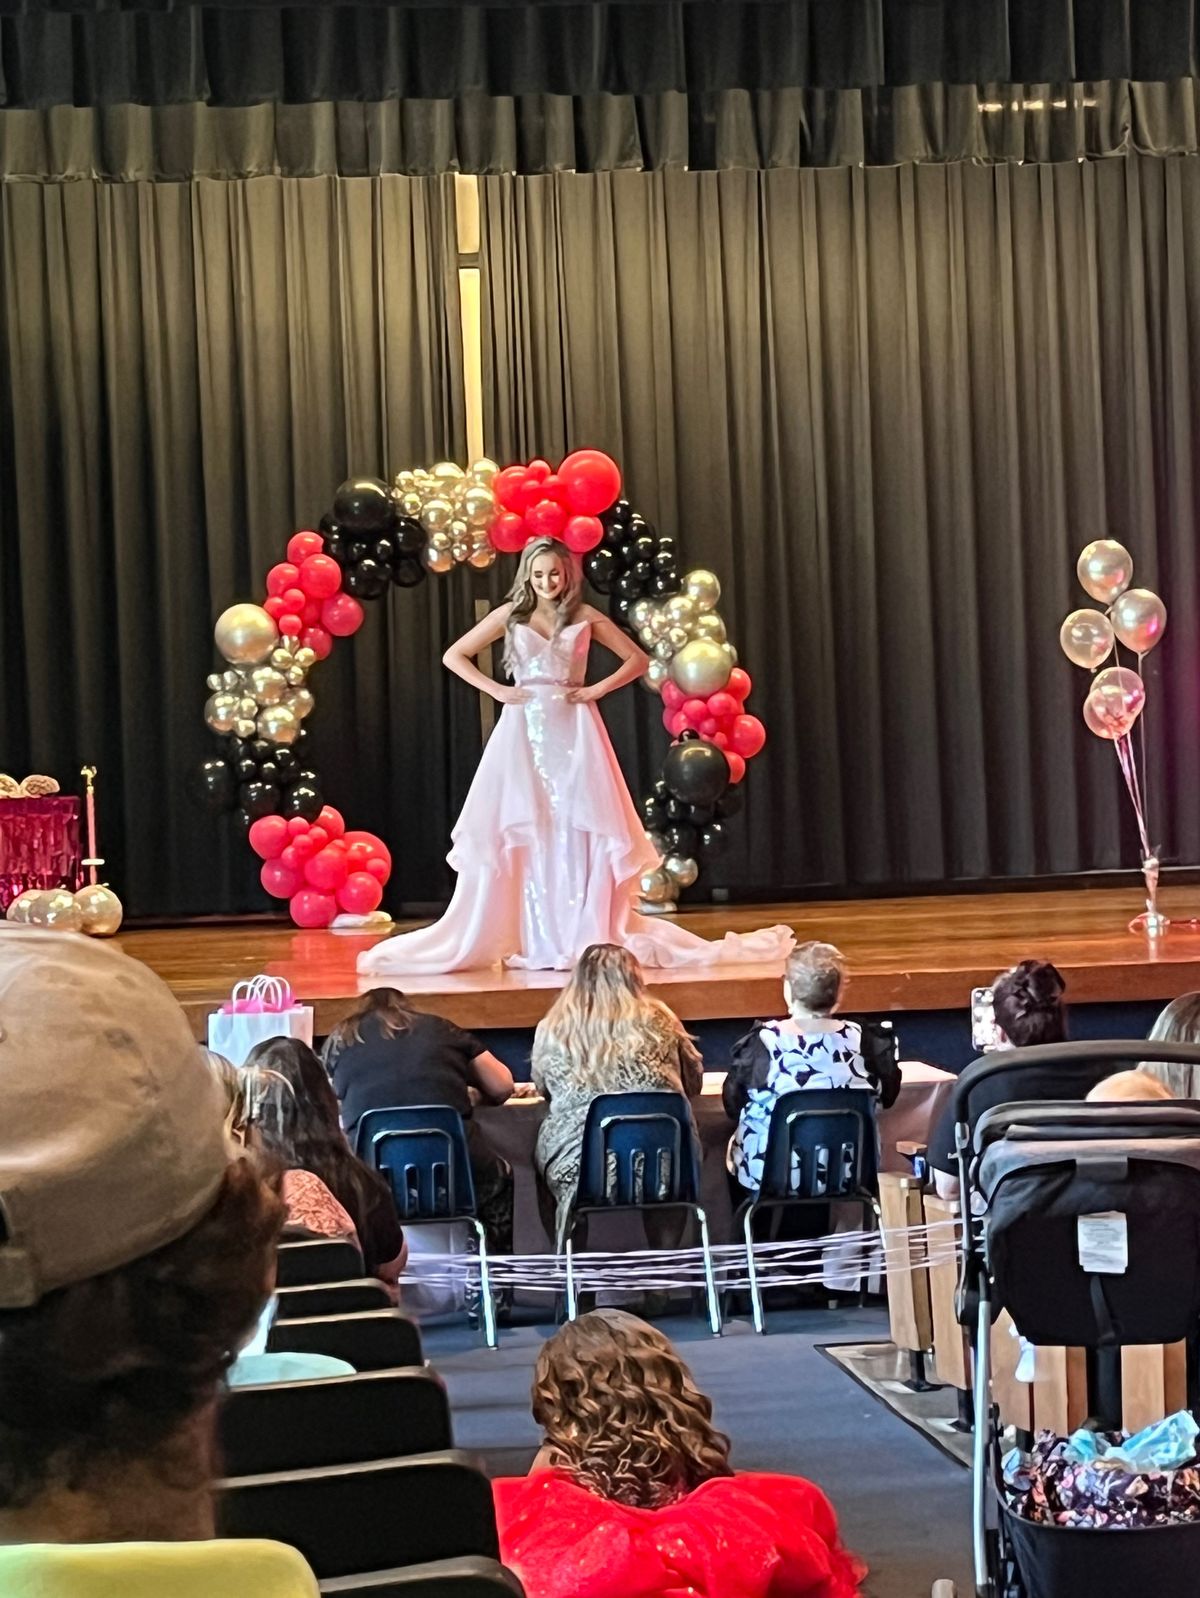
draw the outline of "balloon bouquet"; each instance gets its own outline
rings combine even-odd
[[[1166,931],[1170,920],[1157,909],[1159,861],[1151,845],[1147,821],[1144,723],[1139,725],[1147,696],[1141,668],[1145,656],[1162,639],[1168,614],[1162,599],[1148,588],[1132,588],[1133,562],[1130,553],[1116,540],[1104,539],[1087,544],[1076,563],[1079,582],[1092,598],[1107,606],[1105,611],[1085,607],[1069,613],[1060,630],[1060,645],[1071,662],[1095,673],[1083,706],[1084,723],[1095,736],[1112,742],[1136,818],[1146,893],[1146,911],[1132,922],[1130,931],[1143,931],[1153,939]],[[1118,642],[1136,656],[1136,669],[1120,664]],[[1136,746],[1132,735],[1136,725],[1140,735]],[[1099,669],[1112,656],[1115,663]]]
[[[644,686],[662,696],[664,724],[675,740],[642,807],[649,834],[664,862],[640,880],[643,909],[673,909],[681,890],[698,880],[702,860],[724,847],[724,823],[742,807],[736,786],[767,739],[763,724],[745,708],[752,687],[717,611],[721,584],[709,570],[678,571],[674,538],[658,534],[622,497],[618,465],[600,450],[582,449],[570,453],[554,471],[544,459],[502,468],[486,458],[463,468],[452,462],[398,473],[392,484],[364,476],[343,482],[318,530],[299,530],[266,576],[263,602],[233,604],[216,620],[215,641],[225,667],[209,677],[205,721],[221,743],[196,774],[197,794],[210,810],[235,813],[262,862],[259,879],[268,894],[288,900],[293,920],[303,928],[362,923],[377,912],[393,863],[385,844],[372,833],[348,829],[341,813],[327,803],[307,750],[307,719],[316,705],[307,679],[313,667],[364,623],[364,603],[464,565],[485,571],[501,553],[517,554],[534,536],[556,537],[582,557],[586,576],[619,624],[643,643],[652,656]]]

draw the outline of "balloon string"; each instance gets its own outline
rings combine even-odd
[[[1147,832],[1150,818],[1150,803],[1149,770],[1147,758],[1145,708],[1138,719],[1141,774],[1141,783]],[[1143,688],[1145,683],[1143,672],[1145,655],[1137,652],[1136,657],[1136,669],[1143,682]],[[1147,844],[1147,857],[1154,852]]]
[[[1144,861],[1150,857],[1152,852],[1149,843],[1135,758],[1130,743],[1129,734],[1114,741],[1114,746],[1135,814]]]

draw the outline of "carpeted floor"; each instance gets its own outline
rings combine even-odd
[[[970,1474],[886,1408],[816,1349],[818,1344],[887,1338],[886,1312],[869,1308],[772,1312],[766,1338],[755,1337],[746,1321],[733,1321],[719,1340],[710,1338],[698,1319],[673,1316],[659,1324],[683,1349],[701,1387],[713,1397],[718,1425],[731,1436],[736,1467],[800,1473],[827,1490],[839,1513],[844,1538],[872,1567],[866,1590],[874,1598],[926,1598],[936,1577],[952,1577],[970,1591]],[[548,1327],[523,1327],[503,1332],[498,1351],[488,1351],[466,1327],[430,1328],[425,1335],[426,1352],[448,1384],[458,1445],[481,1453],[493,1475],[524,1472],[539,1440],[527,1408],[531,1366]]]

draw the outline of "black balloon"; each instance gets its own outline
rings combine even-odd
[[[670,792],[664,778],[660,777],[652,785],[652,794],[658,799],[664,802],[670,797]]]
[[[426,575],[425,569],[420,560],[410,555],[401,555],[392,570],[392,580],[398,586],[406,588],[415,587],[423,581]]]
[[[690,805],[676,797],[670,797],[664,807],[665,814],[669,822],[679,823],[690,820]]]
[[[279,780],[279,769],[276,761],[272,760],[263,762],[258,769],[258,777],[260,781],[275,783]]]
[[[364,538],[354,538],[347,541],[345,545],[345,552],[348,563],[353,565],[367,556],[370,549],[369,543]]]
[[[610,600],[609,607],[610,616],[622,626],[629,628],[629,611],[634,600],[630,597],[619,593],[613,595]]]
[[[212,758],[204,761],[195,771],[191,787],[195,798],[201,805],[214,812],[228,811],[234,806],[236,799],[236,785],[232,769],[226,760],[219,758]]]
[[[664,762],[664,775],[673,797],[687,805],[710,805],[720,798],[729,783],[729,767],[724,754],[716,745],[699,739],[675,744],[669,749]]]
[[[397,520],[393,535],[396,546],[402,555],[418,555],[427,542],[426,532],[419,522],[412,518],[401,516]]]
[[[612,523],[606,527],[603,539],[603,546],[618,551],[622,549],[627,541],[629,536],[628,528],[622,523]]]
[[[343,585],[347,592],[360,599],[371,599],[379,597],[384,591],[390,575],[388,567],[368,554],[344,572]]]
[[[638,560],[630,569],[630,573],[637,581],[643,591],[653,574],[653,568],[649,560]]]
[[[650,535],[644,533],[633,541],[634,555],[632,559],[636,562],[650,562],[657,551],[656,540]]]
[[[615,587],[618,595],[632,601],[642,596],[643,583],[633,572],[625,571],[617,580]]]
[[[702,828],[710,824],[715,818],[713,805],[697,805],[689,806],[689,812],[686,818],[691,824]]]
[[[665,573],[659,573],[653,576],[650,583],[651,592],[656,597],[666,597],[679,593],[682,588],[682,581],[676,571]]]
[[[322,515],[318,524],[318,528],[325,537],[341,537],[342,528],[331,512],[327,512]]]
[[[371,556],[385,566],[390,567],[397,555],[397,550],[391,535],[383,535],[373,542],[370,551]]]
[[[693,857],[699,844],[700,834],[696,828],[686,823],[671,823],[663,832],[669,853]]]
[[[589,582],[601,593],[608,593],[617,571],[617,557],[612,549],[601,546],[588,554],[585,561],[585,571]]]
[[[742,788],[731,784],[716,807],[716,814],[718,819],[723,819],[735,816],[742,810],[744,802]]]
[[[281,780],[286,781],[291,780],[298,769],[298,764],[295,754],[290,747],[280,745],[276,746],[275,763]]]
[[[706,855],[715,856],[723,852],[728,842],[728,833],[723,823],[715,820],[710,826],[701,830],[700,837],[700,848]]]
[[[258,773],[258,763],[252,756],[247,755],[238,758],[234,764],[234,772],[239,782],[246,782],[254,780]]]
[[[642,814],[647,827],[653,830],[659,827],[666,819],[666,809],[661,799],[656,795],[652,793],[645,798],[642,803]]]
[[[256,762],[260,763],[265,760],[273,758],[275,745],[268,740],[261,738],[255,738],[250,740],[246,751]]]
[[[358,477],[347,480],[339,488],[335,496],[333,511],[334,519],[346,528],[361,534],[376,534],[390,530],[395,520],[395,507],[387,484],[378,479],[367,477]]]
[[[622,498],[617,500],[609,510],[604,513],[603,519],[606,526],[627,526],[633,515],[632,508],[627,500]]]
[[[298,780],[286,789],[283,795],[281,810],[286,816],[300,816],[310,821],[315,821],[323,805],[322,795],[312,780]],[[300,773],[301,779],[311,779],[315,774],[310,773]]]
[[[280,792],[275,783],[259,780],[253,780],[242,784],[238,792],[238,798],[241,810],[253,820],[275,813],[279,810]]]
[[[700,734],[693,729],[689,728],[683,731],[679,736],[679,740],[683,742],[694,742],[700,740]]]
[[[676,567],[676,556],[674,550],[665,550],[661,549],[654,555],[652,565],[657,574],[674,574]]]

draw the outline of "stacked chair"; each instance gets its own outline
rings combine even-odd
[[[379,1307],[379,1284],[364,1278],[362,1262],[351,1245],[304,1241],[279,1247],[280,1309],[267,1346],[275,1351],[328,1353],[353,1364],[356,1375],[239,1387],[227,1394],[221,1416],[221,1445],[227,1475],[219,1485],[218,1518],[222,1536],[272,1537],[298,1549],[316,1574],[322,1593],[406,1598],[521,1598],[521,1584],[501,1565],[490,1483],[473,1457],[455,1448],[443,1383],[423,1361],[419,1329],[392,1307]]]

